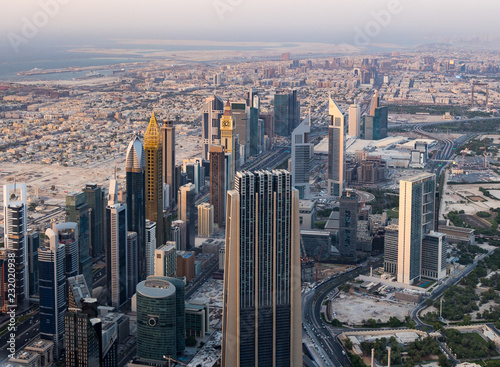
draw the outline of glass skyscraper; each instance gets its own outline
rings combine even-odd
[[[133,255],[129,255],[136,258],[138,268],[134,271],[138,276],[138,280],[142,280],[146,278],[147,274],[146,261],[146,213],[145,190],[145,169],[146,165],[144,148],[139,136],[134,136],[128,147],[126,157],[126,178],[127,200],[127,221],[128,231],[132,231],[137,233],[137,252]]]
[[[64,326],[64,313],[67,307],[66,298],[66,294],[67,290],[66,286],[65,265],[65,247],[63,243],[60,243],[56,232],[52,229],[47,229],[45,233],[46,239],[45,245],[40,248],[38,253],[39,259],[39,283],[40,305],[40,330],[41,338],[54,342],[54,353],[57,359],[60,357],[63,346]]]
[[[222,367],[267,366],[271,364],[278,367],[302,366],[301,334],[300,271],[300,248],[298,192],[291,187],[291,174],[283,169],[273,171],[237,172],[235,182],[235,190],[228,191],[226,221],[226,246],[224,288],[222,354]]]
[[[159,361],[164,361],[163,356],[170,356],[175,358],[177,354],[176,339],[176,287],[164,277],[156,277],[152,276],[141,282],[137,286],[137,356],[141,358]]]
[[[294,90],[289,93],[283,94],[276,94],[274,98],[274,113],[275,133],[280,136],[289,137],[291,133],[300,123],[300,102],[297,96],[297,91]]]

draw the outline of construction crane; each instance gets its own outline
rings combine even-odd
[[[163,358],[168,361],[168,367],[171,367],[171,364],[172,362],[177,363],[184,366],[188,366],[187,365],[179,361],[174,359],[169,356],[167,356],[163,355]]]
[[[469,151],[470,147],[474,144],[472,142],[468,147],[463,150],[462,151],[462,155],[463,157],[462,162],[462,166],[465,167],[465,155],[469,153]]]
[[[484,147],[479,148],[482,149],[484,149],[483,153],[484,159],[484,168],[487,168],[487,157],[486,152],[487,152],[485,144],[485,140],[484,142]]]

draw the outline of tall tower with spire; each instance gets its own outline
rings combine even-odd
[[[128,230],[137,233],[137,252],[134,256],[138,261],[138,268],[136,271],[140,281],[144,280],[147,276],[146,271],[146,253],[145,249],[146,237],[145,227],[146,223],[145,205],[145,153],[143,144],[140,138],[136,135],[129,144],[126,155],[126,178],[127,206],[128,210],[127,215],[127,222]]]
[[[157,248],[160,244],[164,244],[163,200],[163,183],[162,170],[163,166],[162,159],[162,146],[160,128],[157,122],[154,112],[153,113],[150,122],[144,136],[144,143],[146,170],[145,177],[146,185],[145,195],[146,193],[146,219],[156,222],[156,230]]]
[[[230,154],[230,177],[228,178],[231,183],[231,190],[234,186],[235,168],[235,159],[236,155],[235,142],[235,124],[234,119],[232,115],[229,100],[228,100],[225,106],[223,115],[220,120],[221,140],[221,144],[224,148],[226,154]]]

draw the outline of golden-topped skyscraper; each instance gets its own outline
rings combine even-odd
[[[225,153],[230,155],[230,176],[228,179],[230,183],[231,190],[234,186],[235,168],[236,149],[235,148],[235,122],[231,112],[230,104],[228,100],[224,109],[224,112],[220,120],[221,144],[224,148]]]
[[[164,244],[163,202],[162,151],[162,143],[161,139],[160,128],[157,122],[154,112],[153,113],[150,122],[144,136],[144,146],[146,162],[146,188],[145,192],[146,196],[146,219],[152,221],[156,222],[156,232],[157,246]]]

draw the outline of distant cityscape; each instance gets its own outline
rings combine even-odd
[[[249,53],[247,57],[225,54],[224,59],[182,62],[180,58],[76,68],[24,70],[14,80],[0,81],[0,180],[2,191],[0,229],[0,365],[9,367],[90,366],[223,366],[387,366],[393,365],[494,366],[500,353],[500,229],[500,132],[500,58],[497,52],[444,46],[364,55],[350,51],[341,56],[309,52]],[[56,78],[73,72],[74,78]]]

